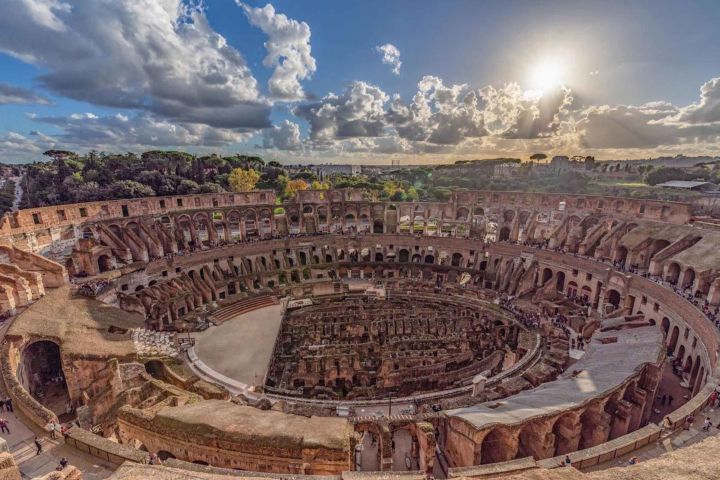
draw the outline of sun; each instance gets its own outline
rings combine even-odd
[[[567,68],[564,62],[559,58],[545,58],[535,64],[529,75],[530,88],[543,91],[565,84],[565,77],[567,72]]]

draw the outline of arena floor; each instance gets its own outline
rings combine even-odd
[[[282,319],[282,305],[278,304],[256,310],[233,318],[216,327],[212,327],[202,332],[195,334],[196,342],[194,349],[199,359],[215,371],[240,382],[250,385],[262,384],[273,350],[274,344]]]

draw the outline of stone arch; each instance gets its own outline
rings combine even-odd
[[[662,321],[661,322],[662,329],[667,337],[668,333],[669,335],[670,325],[670,321],[667,317],[663,317]]]
[[[469,218],[469,209],[464,207],[459,207],[456,213],[456,220],[463,221],[467,221]]]
[[[382,253],[380,252],[376,252],[375,255],[375,261],[378,262],[382,262],[384,258]]]
[[[556,287],[557,291],[562,292],[564,291],[565,283],[565,274],[562,270],[557,272],[556,283]]]
[[[451,265],[457,267],[458,267],[462,266],[463,256],[461,253],[455,252],[457,253],[453,253],[451,261]]]
[[[606,298],[606,302],[612,305],[617,309],[620,305],[621,299],[622,297],[620,293],[615,289],[610,289],[607,291]]]
[[[374,220],[373,225],[373,233],[377,234],[381,234],[384,233],[384,222],[381,220]]]
[[[165,461],[169,459],[174,459],[176,458],[172,453],[165,450],[161,450],[156,453],[158,457],[161,461]]]
[[[406,249],[400,249],[399,252],[399,262],[403,263],[407,263],[409,260],[409,251]]]
[[[574,412],[567,412],[559,417],[555,422],[553,426],[552,431],[555,437],[555,447],[554,456],[564,455],[578,450],[581,437],[581,424],[579,415]]]
[[[124,442],[124,443],[130,447],[139,450],[146,452],[150,452],[149,451],[145,445],[139,440],[135,438],[131,438]]]
[[[109,271],[114,269],[113,261],[110,256],[104,254],[99,256],[97,261],[98,265],[98,269],[100,273]]]
[[[429,264],[433,264],[435,260],[435,258],[433,255],[427,254],[424,259],[424,263]]]
[[[38,340],[27,345],[22,352],[22,359],[18,374],[18,378],[31,396],[40,403],[58,415],[64,414],[66,405],[70,402],[70,396],[65,378],[61,352],[58,344],[49,340]]]
[[[508,223],[512,222],[515,216],[515,211],[513,210],[505,210],[503,213],[503,222]]]
[[[480,452],[480,462],[475,462],[481,464],[488,464],[508,461],[513,459],[516,455],[517,445],[518,441],[506,428],[498,427],[491,430],[482,440]]]
[[[628,253],[628,249],[624,246],[623,247],[622,245],[617,248],[615,257],[615,261],[619,262],[620,264],[624,265],[627,260]]]
[[[699,355],[697,355],[693,364],[693,366],[691,371],[690,380],[689,384],[690,383],[691,388],[695,388],[695,383],[698,379],[698,375],[699,369],[701,365],[701,359]]]
[[[508,241],[510,237],[510,228],[506,226],[500,229],[499,234],[498,241]]]
[[[691,288],[695,280],[696,274],[694,268],[688,267],[685,271],[680,282],[680,288]]]
[[[541,284],[543,285],[547,283],[552,278],[553,274],[552,270],[549,268],[544,268],[543,271],[542,276],[542,280]]]
[[[676,356],[675,354],[675,358],[681,360],[681,362],[685,355],[685,347],[684,345],[680,345],[680,348],[679,346]]]
[[[421,263],[421,258],[422,258],[420,254],[414,254],[412,257],[412,263]]]
[[[677,346],[680,330],[679,332],[679,328],[676,324],[672,330],[672,332],[668,340],[668,351],[670,352],[674,352]]]
[[[687,356],[683,365],[683,371],[687,373],[691,372],[693,368],[693,363],[692,355],[687,355]]]
[[[677,284],[679,279],[681,269],[679,264],[675,262],[670,262],[667,268],[665,280],[673,284]]]

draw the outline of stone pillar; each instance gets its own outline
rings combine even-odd
[[[577,416],[566,415],[557,421],[553,429],[555,436],[555,456],[564,455],[578,450],[580,442],[582,430],[581,424]]]
[[[648,392],[642,388],[636,387],[631,395],[630,402],[632,406],[628,431],[632,432],[640,428],[643,420],[643,415],[648,399]]]
[[[485,388],[485,384],[488,378],[480,373],[473,378],[472,383],[473,387],[472,392],[472,397],[476,397],[480,395],[484,392]]]
[[[612,419],[611,415],[604,411],[600,405],[596,404],[589,407],[580,417],[581,425],[581,435],[580,448],[591,448],[607,441],[610,433],[610,424]]]
[[[628,433],[632,414],[633,405],[629,402],[625,400],[619,400],[616,405],[616,409],[612,419],[611,432],[610,430],[609,440],[612,440]]]

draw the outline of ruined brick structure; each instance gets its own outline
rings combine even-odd
[[[692,397],[688,405],[701,407],[717,383],[719,332],[701,309],[720,305],[720,232],[705,220],[695,218],[690,204],[592,196],[510,192],[455,192],[447,202],[377,202],[361,190],[300,191],[296,197],[278,206],[272,191],[147,198],[39,208],[7,214],[0,223],[0,307],[14,317],[0,349],[2,380],[19,408],[37,426],[66,415],[104,436],[114,435],[130,452],[142,448],[182,461],[285,474],[336,474],[357,468],[355,445],[372,435],[376,470],[396,469],[389,444],[399,438],[409,439],[415,469],[432,472],[437,446],[449,468],[463,468],[530,458],[532,462],[554,461],[555,456],[594,451],[624,436],[654,428],[647,420],[667,353],[678,362]],[[172,353],[186,334],[211,320],[222,324],[240,313],[264,308],[284,298],[311,300],[312,305],[286,312],[265,383],[235,396],[220,379],[192,370],[188,357]],[[500,295],[516,298],[524,310],[562,312],[588,343],[587,353],[578,361],[569,359],[569,338],[550,324],[531,330],[497,305]],[[418,410],[383,418],[358,415],[358,408],[383,405],[387,396]],[[138,344],[138,331],[174,342],[155,351]],[[67,282],[69,274],[88,286],[103,285],[84,298]],[[48,399],[55,393],[72,407],[69,414]],[[335,416],[343,408],[349,408],[350,419]],[[256,436],[238,434],[239,425]]]

